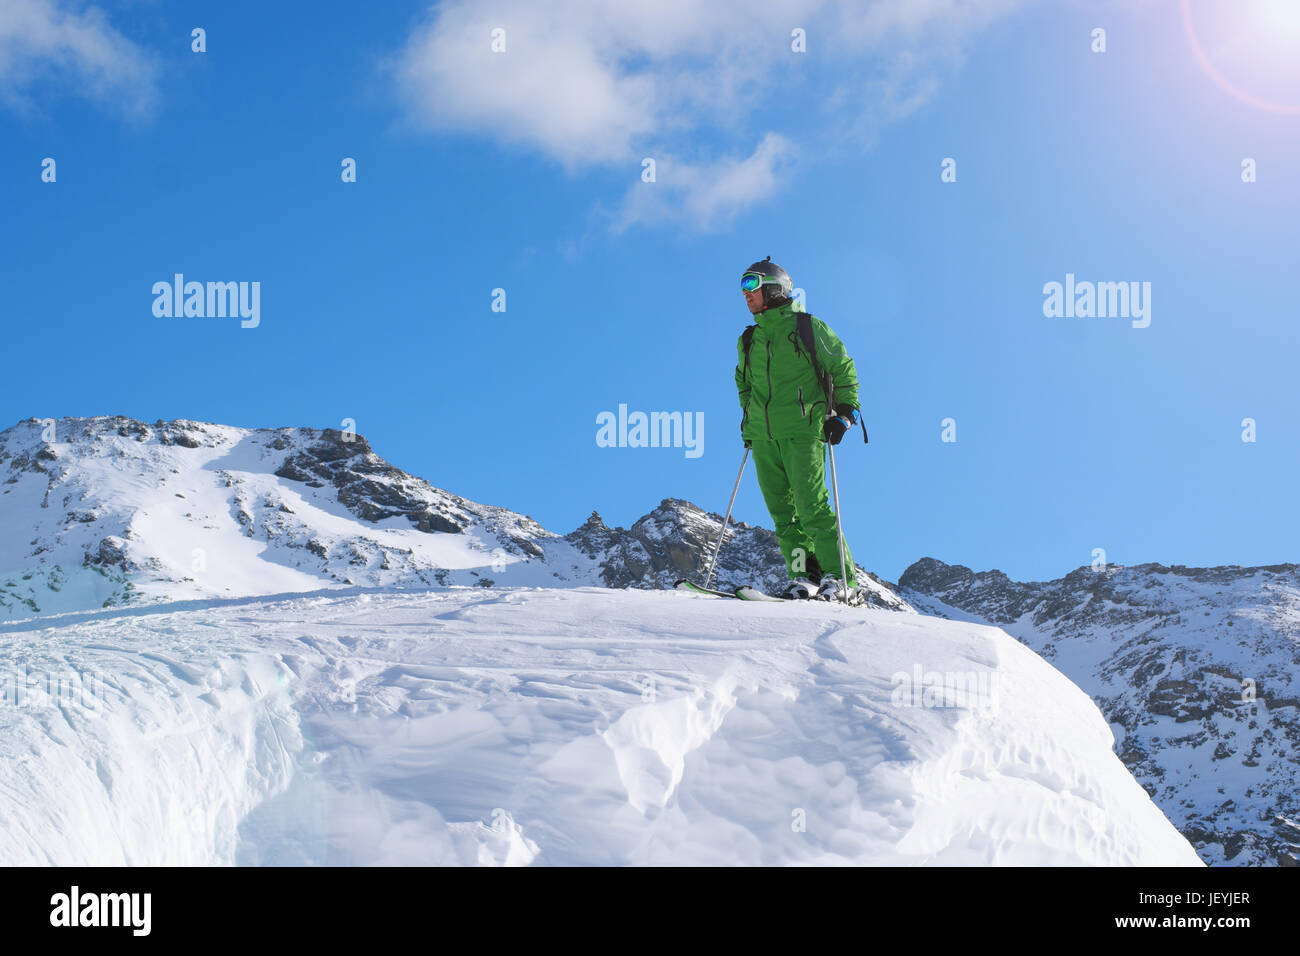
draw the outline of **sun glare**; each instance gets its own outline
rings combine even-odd
[[[1237,99],[1257,109],[1289,114],[1300,114],[1300,0],[1236,0],[1231,4],[1199,0],[1181,0],[1182,23],[1191,51],[1198,63],[1217,85]]]
[[[1291,30],[1300,32],[1300,0],[1262,0],[1262,14],[1269,24]]]

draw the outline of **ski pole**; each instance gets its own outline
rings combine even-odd
[[[711,582],[717,559],[724,539],[729,518],[747,462],[751,448],[746,446],[742,461],[723,522],[721,532],[703,585],[707,589],[711,587]]]
[[[828,442],[826,446],[830,457],[832,483],[837,531],[838,545],[841,569],[841,581],[843,585],[844,603],[848,604],[848,588],[845,555],[844,538],[842,530],[835,458],[832,444]],[[828,387],[827,420],[835,416],[829,400],[833,397],[833,378],[828,374],[827,379]]]
[[[848,590],[844,542],[840,512],[834,451],[832,446],[828,442],[827,446],[830,456],[832,483],[834,499],[842,580],[844,587],[844,603],[848,604]]]

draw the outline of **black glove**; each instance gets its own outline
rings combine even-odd
[[[825,420],[823,428],[825,439],[830,445],[837,445],[850,428],[857,424],[858,410],[847,404],[836,405],[836,415]]]

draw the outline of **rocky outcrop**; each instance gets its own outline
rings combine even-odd
[[[724,516],[702,510],[689,501],[669,497],[627,529],[609,528],[596,512],[580,527],[565,537],[568,541],[599,564],[605,585],[612,587],[671,588],[676,581],[684,578],[703,583],[721,531]],[[773,531],[746,523],[732,521],[728,527],[726,540],[718,556],[712,585],[726,591],[747,584],[772,594],[784,588],[789,577]],[[873,583],[869,604],[894,610],[910,609],[878,578],[859,568],[858,580]]]

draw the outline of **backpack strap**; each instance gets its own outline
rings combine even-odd
[[[755,330],[757,327],[756,323],[746,327],[742,334],[742,342],[744,361],[742,372],[742,378],[747,377],[749,364],[749,357]]]
[[[812,322],[812,314],[804,312],[796,313],[796,326],[797,334],[810,356],[814,371],[827,396],[827,413],[831,412],[835,408],[832,404],[833,394],[830,381],[822,369],[817,357],[816,345]],[[868,443],[868,437],[865,425],[865,417],[860,415],[859,422],[861,426],[864,438],[864,443]]]
[[[817,352],[811,314],[806,312],[797,312],[796,317],[796,331],[799,338],[810,357],[814,372],[826,395],[828,412],[832,410],[831,400],[833,396],[829,388],[826,376],[817,357]]]

